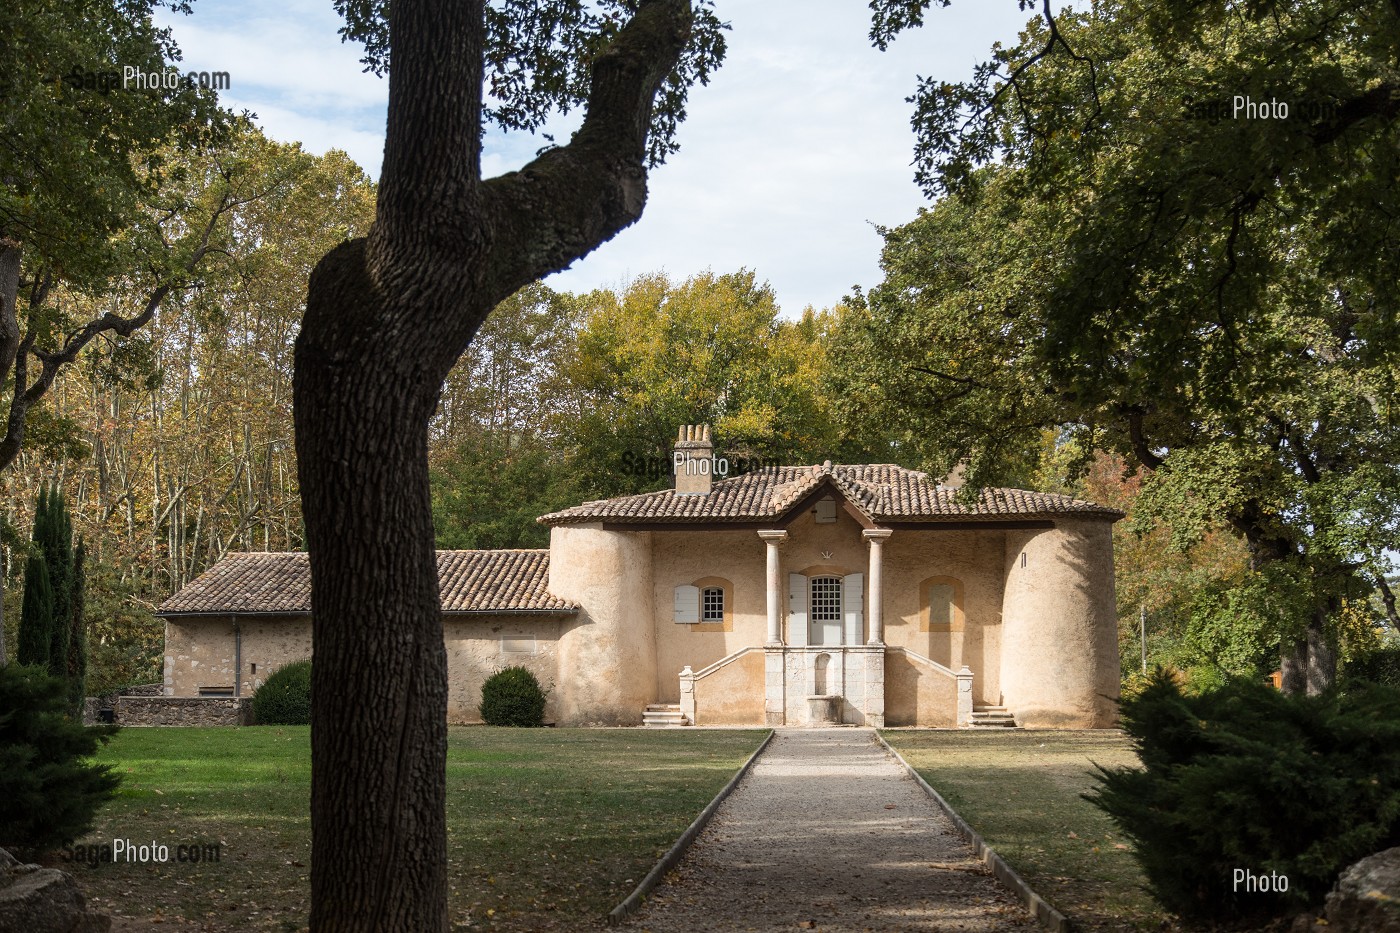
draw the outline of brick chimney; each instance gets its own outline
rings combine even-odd
[[[672,459],[675,493],[680,494],[692,494],[705,495],[711,491],[714,462],[709,425],[682,425],[679,430],[677,440],[674,446]]]

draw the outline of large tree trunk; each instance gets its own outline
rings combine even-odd
[[[376,353],[373,340],[354,341],[353,333],[380,334],[386,317],[365,277],[362,240],[331,253],[312,277],[305,328],[298,344],[295,416],[301,491],[313,580],[313,641],[312,928],[320,930],[436,931],[446,926],[445,766],[447,684],[426,459],[426,428],[439,389],[421,369],[421,357],[413,352]]]
[[[1307,630],[1308,665],[1306,691],[1308,695],[1317,695],[1331,688],[1335,682],[1337,670],[1336,652],[1332,640],[1328,637],[1327,624],[1340,609],[1340,601],[1334,597],[1322,601]]]
[[[344,244],[324,257],[311,277],[306,313],[295,352],[294,409],[299,477],[311,571],[314,652],[312,719],[312,928],[323,932],[434,933],[447,928],[445,784],[447,682],[427,472],[427,430],[445,377],[490,309],[523,285],[584,255],[639,217],[645,200],[645,144],[653,98],[687,42],[692,14],[688,0],[643,0],[635,17],[594,61],[587,118],[569,145],[547,151],[520,171],[483,183],[479,176],[483,0],[395,0],[391,23],[392,65],[387,139],[376,221],[368,238]]]
[[[1305,638],[1290,643],[1286,643],[1281,653],[1281,691],[1290,695],[1300,695],[1306,690],[1308,679],[1308,643]]]

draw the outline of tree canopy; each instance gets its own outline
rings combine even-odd
[[[1218,518],[1247,540],[1257,571],[1284,574],[1294,587],[1286,615],[1272,611],[1276,636],[1297,653],[1297,641],[1309,637],[1314,689],[1327,682],[1335,620],[1342,605],[1384,585],[1382,552],[1400,543],[1400,431],[1394,406],[1400,351],[1395,311],[1400,224],[1400,89],[1392,69],[1400,43],[1400,12],[1393,3],[1309,2],[1194,4],[1180,8],[1123,0],[1033,21],[1015,47],[996,50],[969,84],[923,85],[917,99],[921,181],[944,198],[906,227],[886,232],[885,282],[870,293],[865,318],[845,352],[854,391],[878,385],[874,396],[932,427],[925,454],[942,467],[966,458],[972,485],[993,484],[1028,467],[1041,429],[1054,426],[1083,457],[1102,447],[1152,471],[1138,508],[1174,518],[1186,539],[1197,538]],[[1290,117],[1261,119],[1225,111],[1236,99],[1288,101]],[[890,4],[889,33],[928,4]]]

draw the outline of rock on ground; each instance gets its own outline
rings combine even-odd
[[[21,863],[5,850],[0,848],[0,931],[14,931],[18,933],[107,933],[111,922],[106,916],[89,912],[84,898],[72,876],[66,872]]]
[[[1327,929],[1347,933],[1400,933],[1400,846],[1370,856],[1352,865],[1342,873],[1335,889],[1328,895],[1326,907]]]

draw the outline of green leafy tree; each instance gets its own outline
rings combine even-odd
[[[1394,304],[1399,265],[1400,93],[1393,65],[1400,47],[1400,13],[1389,3],[1307,2],[1196,5],[1177,10],[1146,0],[1119,0],[1034,21],[1017,45],[998,49],[966,84],[925,84],[918,96],[921,179],[947,197],[909,226],[887,233],[886,283],[869,296],[869,317],[850,354],[859,383],[879,385],[873,404],[922,414],[932,459],[969,460],[971,485],[992,482],[1025,464],[1037,433],[1047,427],[1071,432],[1084,450],[1106,447],[1151,471],[1139,507],[1196,536],[1222,522],[1247,542],[1254,571],[1286,576],[1296,600],[1273,625],[1289,690],[1321,691],[1333,678],[1341,607],[1385,586],[1381,554],[1400,543],[1400,434],[1393,411],[1400,346]],[[1290,119],[1213,119],[1211,107],[1232,105],[1234,97],[1292,102]],[[929,4],[889,0],[877,39],[912,24]]]
[[[570,398],[578,399],[578,410],[560,413],[558,433],[571,439],[578,472],[590,486],[591,498],[667,487],[671,451],[679,424],[710,423],[720,446],[716,454],[763,462],[804,463],[843,456],[843,436],[825,392],[827,316],[809,310],[798,322],[781,319],[771,289],[748,270],[728,274],[704,273],[677,284],[661,274],[639,277],[619,294],[603,289],[581,298],[584,319],[574,354],[563,369]]]
[[[216,140],[228,121],[212,92],[185,84],[136,93],[119,88],[122,66],[157,72],[180,57],[169,33],[153,25],[153,0],[55,4],[42,0],[14,0],[0,29],[0,123],[13,144],[0,147],[0,338],[0,383],[7,398],[5,423],[0,430],[0,470],[12,466],[26,446],[55,447],[71,437],[73,427],[41,406],[58,376],[92,343],[129,338],[150,322],[167,296],[188,286],[211,247],[211,237],[228,205],[199,216],[172,191],[179,179],[166,163],[169,154],[200,149]],[[117,313],[105,299],[121,291],[142,293],[133,313]]]
[[[90,757],[118,731],[116,726],[85,727],[68,716],[68,695],[63,679],[49,676],[42,667],[17,664],[0,668],[0,846],[37,854],[73,841],[91,829],[95,812],[112,797],[121,780],[109,766],[93,764]]]
[[[348,37],[365,41],[369,65],[390,71],[388,126],[375,221],[368,234],[329,251],[312,274],[295,355],[294,402],[298,475],[310,562],[316,655],[313,724],[311,924],[327,930],[446,930],[445,784],[447,679],[435,561],[428,460],[428,428],[444,381],[490,311],[522,287],[580,258],[638,219],[645,205],[647,165],[672,150],[688,87],[708,76],[724,53],[720,24],[707,3],[684,0],[556,0],[530,5],[407,0],[388,3],[340,0]],[[481,158],[483,128],[535,129],[551,111],[576,107],[585,115],[568,144],[549,147],[518,171],[483,180]]]
[[[164,638],[163,624],[153,616],[148,602],[142,598],[144,590],[140,582],[107,561],[95,559],[90,562],[84,611],[89,620],[88,631],[89,667],[87,693],[100,695],[128,685],[161,681]]]
[[[17,662],[22,665],[42,666],[47,672],[51,662],[50,652],[52,643],[53,615],[53,599],[45,560],[42,552],[36,551],[29,555],[25,569],[24,598],[18,633]]]

